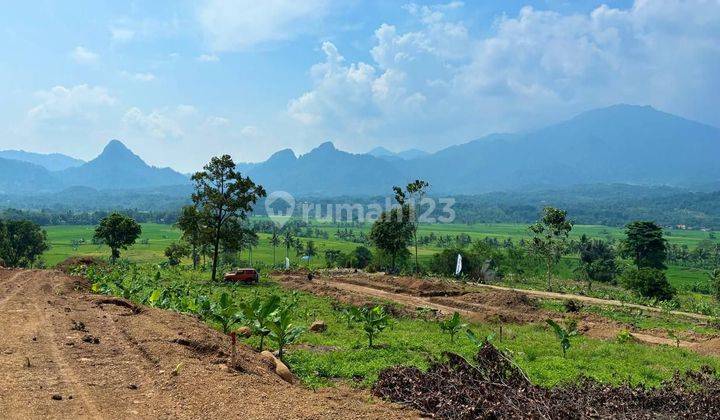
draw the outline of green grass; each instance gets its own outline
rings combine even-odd
[[[47,231],[51,249],[43,255],[46,264],[51,267],[70,256],[77,255],[109,256],[109,249],[105,246],[98,246],[90,244],[94,226],[47,226]],[[165,260],[164,249],[172,242],[180,239],[180,231],[168,225],[152,224],[142,224],[143,232],[137,243],[121,253],[122,257],[137,262],[160,262]],[[434,232],[438,235],[455,235],[465,232],[475,239],[491,236],[501,240],[509,237],[516,241],[527,236],[527,226],[522,224],[436,224],[420,226],[421,235]],[[698,293],[706,293],[710,290],[709,279],[706,270],[671,265],[666,273],[670,283],[686,296],[680,301],[689,303],[683,307],[689,310],[698,305],[701,310],[704,302],[711,303],[706,296]],[[316,243],[317,255],[309,263],[300,260],[293,248],[289,255],[292,262],[302,266],[309,265],[315,268],[325,267],[324,251],[332,249],[349,252],[360,245],[333,237],[338,227],[321,224],[315,224],[330,235],[330,239],[310,238],[300,238],[305,242],[312,240]],[[573,281],[578,258],[567,255],[557,267],[556,276],[560,279],[557,290],[568,293],[584,293],[583,283]],[[260,234],[259,246],[253,249],[252,260],[254,265],[260,262],[266,265],[284,262],[285,250],[281,245],[275,251],[275,258],[268,234]],[[573,236],[578,237],[584,233],[592,237],[609,237],[620,239],[623,235],[622,229],[609,227],[580,225],[573,228]],[[597,297],[632,301],[632,294],[622,288],[597,284],[591,295]],[[707,232],[678,230],[673,232],[668,241],[693,245],[708,236]],[[503,284],[514,287],[545,290],[545,281],[542,275],[529,275],[517,282],[505,280]],[[419,247],[419,261],[425,264],[441,248],[433,247]],[[249,252],[245,249],[239,257],[247,263],[250,259]],[[85,243],[73,250],[72,241],[84,239]],[[365,225],[362,230],[369,229]]]
[[[410,365],[425,369],[433,359],[439,358],[444,351],[452,351],[470,359],[477,348],[461,333],[452,344],[448,335],[442,333],[435,321],[416,318],[395,318],[391,327],[376,338],[377,348],[369,348],[364,334],[358,325],[348,328],[330,299],[299,292],[295,324],[307,326],[316,319],[323,319],[329,327],[326,333],[303,333],[299,342],[290,347],[286,360],[294,372],[310,387],[331,386],[336,380],[347,381],[362,386],[371,386],[382,369],[396,365]],[[720,360],[712,357],[704,357],[686,350],[665,346],[648,346],[631,342],[621,343],[581,337],[573,339],[567,358],[563,358],[559,344],[550,328],[543,324],[529,324],[521,325],[505,324],[503,341],[495,339],[495,346],[507,350],[533,381],[539,385],[550,386],[574,381],[585,375],[606,383],[617,384],[627,381],[633,384],[656,386],[663,380],[670,378],[675,370],[696,369],[706,364],[720,369]],[[161,270],[159,283],[154,280],[156,271],[155,266],[146,266],[139,269],[130,269],[122,274],[129,281],[145,285],[130,298],[140,301],[155,289],[170,290],[173,286],[184,285],[178,288],[183,292],[206,293],[216,296],[222,291],[228,291],[235,300],[248,299],[257,292],[261,297],[276,293],[288,299],[290,293],[265,277],[258,286],[207,284],[207,273],[182,269]],[[481,337],[496,331],[498,326],[487,324],[474,324],[470,327]],[[254,337],[246,342],[254,346],[258,346],[258,339]],[[196,288],[188,287],[187,284],[203,285]]]
[[[46,265],[53,266],[71,256],[86,255],[109,257],[110,251],[108,247],[91,244],[95,226],[47,226],[43,228],[47,231],[50,249],[43,254]],[[169,225],[155,224],[142,224],[142,234],[136,244],[121,252],[122,257],[139,262],[158,262],[164,260],[164,250],[171,242],[176,241],[180,238],[180,231]],[[73,249],[72,244],[74,240],[85,240],[77,249]],[[147,245],[141,243],[143,239],[149,240]]]

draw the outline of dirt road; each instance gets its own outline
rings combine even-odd
[[[380,402],[369,402],[368,394],[341,388],[314,392],[303,387],[283,382],[255,352],[243,346],[238,349],[239,370],[229,367],[227,338],[192,317],[149,308],[133,309],[130,303],[84,292],[85,285],[58,272],[0,270],[0,418],[249,418],[394,418],[415,417],[414,413]]]

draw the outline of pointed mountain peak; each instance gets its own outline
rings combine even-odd
[[[296,160],[296,155],[291,149],[287,148],[278,151],[272,154],[268,159],[268,161],[273,160],[271,161],[284,160],[282,161],[289,160]]]
[[[102,159],[100,158],[116,160],[123,159],[142,160],[121,142],[121,141],[113,139],[107,144],[100,155],[95,159]]]
[[[395,153],[382,146],[379,146],[374,148],[365,154],[371,155],[377,157],[389,156],[393,156],[396,154]]]
[[[330,141],[326,141],[313,150],[314,151],[335,151],[337,150],[333,143]]]

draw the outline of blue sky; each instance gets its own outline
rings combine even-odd
[[[0,15],[0,90],[0,147],[64,153],[86,159],[93,158],[110,138],[119,138],[150,163],[189,171],[197,169],[213,155],[230,152],[237,161],[258,161],[285,147],[302,154],[328,139],[342,149],[360,153],[379,145],[397,151],[414,147],[431,151],[500,131],[524,131],[556,122],[588,109],[619,103],[644,104],[720,127],[720,0],[557,1],[457,1],[447,2],[288,0],[243,1],[215,0],[193,2],[149,1],[32,1],[7,3]]]

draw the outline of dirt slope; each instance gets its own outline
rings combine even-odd
[[[84,285],[58,272],[0,270],[0,418],[266,418],[394,418],[415,417],[413,413],[379,402],[370,403],[368,394],[346,389],[330,389],[316,392],[281,381],[253,351],[245,347],[239,349],[240,372],[228,367],[229,346],[225,337],[191,317],[143,307],[138,313],[123,302],[84,292]]]

